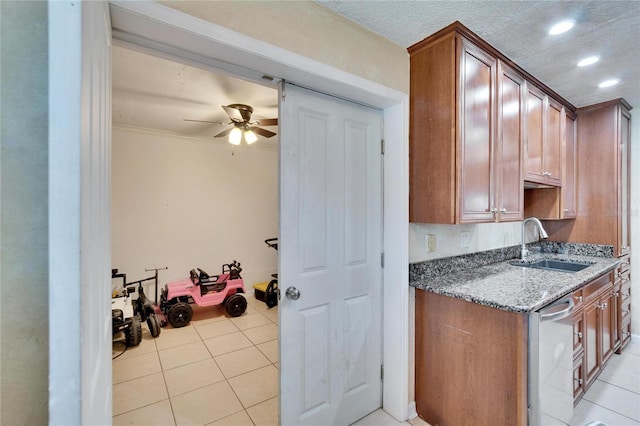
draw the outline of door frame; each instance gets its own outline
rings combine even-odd
[[[334,67],[236,32],[151,1],[138,2],[110,1],[113,42],[131,48],[180,59],[185,62],[214,67],[237,77],[259,82],[264,74],[286,79],[301,86],[382,109],[384,126],[383,135],[385,143],[384,162],[384,219],[383,320],[382,329],[384,370],[382,408],[399,421],[407,420],[414,412],[414,404],[409,401],[409,388],[413,372],[409,371],[410,345],[409,335],[408,234],[408,146],[409,98],[406,94]],[[56,369],[52,359],[79,358],[84,371],[92,371],[91,366],[101,366],[100,361],[87,356],[87,352],[50,344],[50,369]],[[63,63],[51,68],[65,71],[50,72],[50,86],[65,81],[81,81],[84,74],[81,68],[65,68]],[[60,280],[50,279],[50,294],[82,288],[79,276],[64,282],[64,289]],[[50,252],[58,250],[69,253],[69,246],[74,244],[70,239],[49,237]],[[77,221],[79,229],[89,221],[87,208],[68,220]],[[90,270],[93,260],[77,255],[76,261],[82,270]],[[50,384],[50,403],[58,398],[63,387]],[[68,326],[66,332],[81,334],[82,324],[77,322]],[[50,155],[65,156],[62,146],[50,145]],[[85,308],[88,316],[93,312],[90,305],[103,303],[96,300],[87,300]],[[77,175],[75,183],[71,178],[67,182],[72,190],[80,184],[81,176]],[[77,404],[77,409],[84,411],[93,409],[82,405],[81,401],[71,401],[68,405]],[[105,177],[97,169],[91,177],[103,181]],[[52,57],[50,66],[68,59]],[[112,385],[109,379],[99,384],[110,390]],[[110,167],[110,156],[105,156],[104,167]],[[110,109],[110,99],[102,99],[103,105]],[[82,412],[83,418],[91,418],[91,413]],[[83,159],[80,165],[82,169],[88,168]],[[96,323],[101,323],[103,318],[93,318]],[[111,242],[92,242],[97,245]]]

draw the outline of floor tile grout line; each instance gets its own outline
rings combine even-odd
[[[599,407],[608,411],[636,422],[640,422],[640,419],[635,419],[617,411],[613,409],[600,404],[589,400],[585,400]]]
[[[118,414],[117,416],[141,409],[154,404],[159,403],[165,400],[169,402],[172,413],[174,424],[178,425],[175,417],[175,413],[172,402],[172,398],[187,393],[187,392],[175,395],[169,395],[168,385],[165,376],[165,372],[204,360],[193,361],[186,364],[165,369],[160,358],[160,352],[169,349],[177,348],[189,344],[196,343],[199,341],[203,343],[207,352],[222,374],[223,378],[216,382],[191,390],[191,391],[203,388],[217,383],[226,382],[240,402],[240,406],[244,407],[240,399],[231,385],[229,380],[253,372],[270,365],[278,370],[277,363],[272,361],[262,352],[258,346],[279,339],[278,338],[267,340],[263,342],[256,343],[247,336],[244,331],[263,326],[272,324],[279,328],[279,324],[264,315],[259,311],[255,312],[261,314],[269,323],[247,328],[243,330],[236,325],[232,323],[237,330],[232,333],[241,332],[246,339],[252,344],[246,348],[253,346],[269,361],[269,364],[256,368],[235,376],[227,378],[223,373],[210,350],[205,341],[215,337],[220,337],[231,333],[226,333],[219,336],[209,337],[205,339],[200,333],[194,323],[194,329],[199,340],[192,341],[167,348],[159,349],[154,339],[154,350],[139,355],[147,355],[155,352],[160,365],[160,371],[152,373],[121,382],[122,383],[148,376],[148,375],[162,373],[163,379],[167,393],[167,398],[159,401]],[[279,398],[279,393],[274,397],[270,398],[247,407],[230,414],[226,418],[243,410],[249,418],[253,425],[257,425],[250,415],[248,409],[275,398]],[[223,419],[218,419],[209,424],[214,423]],[[231,350],[229,353],[235,352]],[[133,357],[139,356],[135,354]]]
[[[632,394],[640,396],[640,393],[632,390],[620,385],[613,383],[601,378],[598,378],[597,381],[601,381],[601,382],[611,386],[613,386],[622,390],[632,393]]]
[[[136,408],[131,409],[121,413],[115,414],[112,415],[112,419],[116,417],[131,413],[138,410],[149,407],[156,404],[160,403],[164,401],[168,401],[170,403],[170,398],[165,398],[167,399],[163,399],[146,404]],[[173,408],[170,404],[172,413],[173,416]],[[177,424],[175,421],[175,415],[174,418],[174,423]]]

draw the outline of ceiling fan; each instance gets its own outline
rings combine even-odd
[[[228,125],[233,124],[233,127],[226,129],[214,136],[215,138],[228,136],[228,142],[234,145],[239,145],[243,137],[247,144],[252,144],[257,141],[257,134],[267,138],[274,137],[276,133],[257,126],[274,126],[278,125],[278,118],[259,119],[251,121],[251,116],[254,110],[251,106],[243,104],[230,104],[222,107],[229,117],[231,121],[227,123],[222,123],[209,121],[184,119],[184,121],[199,122]]]

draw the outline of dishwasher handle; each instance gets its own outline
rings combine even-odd
[[[562,299],[546,307],[539,311],[540,315],[540,321],[553,321],[561,319],[571,315],[574,307],[574,302],[572,297],[567,297],[569,298]]]

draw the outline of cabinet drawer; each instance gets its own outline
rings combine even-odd
[[[629,297],[625,300],[623,300],[621,304],[620,319],[621,322],[624,322],[628,320],[630,321],[631,311],[631,298]]]
[[[582,294],[585,302],[597,296],[600,292],[613,283],[612,276],[613,272],[606,274],[589,283],[582,288]]]
[[[628,254],[618,258],[621,262],[621,263],[618,267],[620,271],[625,271],[630,269],[630,254]]]
[[[572,293],[572,297],[574,302],[574,312],[577,312],[582,306],[582,305],[584,298],[583,294],[583,290],[582,288],[578,290],[577,290]]]
[[[621,301],[624,305],[625,301],[630,301],[631,297],[631,284],[632,283],[628,282],[622,285],[620,293],[620,294]]]
[[[630,317],[629,317],[624,321],[623,322],[621,328],[621,346],[624,347],[631,339],[631,324]]]
[[[616,272],[616,278],[615,276],[616,282],[620,281],[625,282],[629,282],[630,280],[630,270],[628,269],[626,270],[624,270]]]

